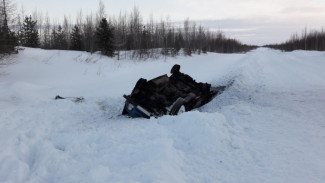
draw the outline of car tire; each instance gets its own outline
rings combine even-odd
[[[172,67],[171,72],[171,74],[176,74],[180,72],[180,65],[176,64]]]
[[[185,101],[184,99],[180,97],[181,98],[178,98],[172,107],[169,114],[172,115],[177,115],[182,112],[185,112],[185,107],[184,105]]]
[[[136,94],[140,92],[141,88],[146,84],[147,80],[142,78],[140,78],[137,82],[132,92],[132,94]]]

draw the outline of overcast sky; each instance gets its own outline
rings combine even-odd
[[[243,43],[261,45],[265,44],[282,42],[288,39],[292,34],[297,32],[300,34],[304,27],[321,30],[325,25],[325,0],[102,0],[106,7],[106,11],[109,16],[119,14],[119,12],[131,11],[136,4],[144,19],[148,18],[152,14],[158,20],[162,17],[169,16],[171,21],[182,21],[187,17],[213,30],[222,30],[227,36],[238,39]],[[91,12],[96,12],[98,8],[99,0],[16,0],[18,11],[23,6],[27,14],[36,9],[44,13],[48,12],[49,16],[56,20],[61,21],[64,14],[75,19],[77,13],[81,8],[83,13],[87,14]]]

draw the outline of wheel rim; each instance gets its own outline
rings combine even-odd
[[[181,114],[185,112],[185,107],[186,106],[182,105],[179,110],[177,114]]]

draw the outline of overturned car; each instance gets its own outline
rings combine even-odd
[[[180,72],[180,65],[175,64],[171,70],[171,76],[163,75],[148,81],[146,79],[140,78],[137,82],[131,94],[129,95],[123,95],[126,100],[122,114],[132,117],[145,117],[143,118],[157,117],[168,114],[171,115],[176,115],[182,112],[189,111],[195,108],[197,108],[207,103],[224,90],[226,86],[211,87],[211,84],[197,82],[189,76]]]

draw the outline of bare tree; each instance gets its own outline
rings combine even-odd
[[[70,41],[68,40],[70,40],[71,26],[70,20],[68,19],[66,15],[64,15],[63,28],[62,35],[63,33],[64,43],[65,41],[64,46],[63,50],[64,49],[69,49],[70,43]]]
[[[306,26],[303,32],[304,46],[304,50],[307,50],[307,28]]]
[[[96,16],[96,26],[98,26],[99,22],[104,18],[106,18],[105,5],[102,0],[100,0],[99,3],[99,5]]]
[[[120,54],[121,50],[126,49],[126,39],[127,29],[126,14],[122,15],[121,11],[118,18],[118,20],[114,20],[113,26],[114,30],[114,45],[117,52],[118,60],[120,60]]]
[[[8,25],[13,25],[17,19],[16,10],[16,4],[12,1],[14,0],[1,0],[0,6],[0,10],[1,16],[2,16],[0,21],[2,21],[2,26],[4,22],[5,23]]]
[[[190,56],[191,56],[191,47],[190,42],[191,44],[190,37],[190,22],[188,17],[184,22],[184,28],[183,26],[184,32],[184,54]]]
[[[79,28],[83,26],[83,15],[82,10],[79,10],[77,14],[76,23],[76,24]]]
[[[194,22],[192,22],[192,25],[190,29],[191,29],[190,36],[191,36],[190,39],[190,49],[193,50],[191,51],[195,53],[197,51],[196,44],[197,31],[196,27],[196,23]]]
[[[50,19],[48,15],[48,12],[46,12],[45,18],[45,22],[43,34],[43,48],[48,49],[50,49],[51,46],[50,41],[51,37],[50,39],[51,33],[50,35],[51,26]]]
[[[87,51],[93,53],[95,51],[94,44],[95,41],[94,36],[95,29],[93,21],[93,15],[92,13],[89,15],[87,15],[85,21],[86,21],[83,26],[84,39],[84,43],[85,51]]]
[[[16,44],[14,33],[10,30],[9,25],[15,21],[14,14],[13,14],[15,7],[12,2],[11,0],[2,0],[0,4],[0,52],[10,52],[14,51],[14,47]]]
[[[43,22],[44,20],[43,13],[40,11],[37,12],[37,17],[38,27],[40,39],[42,42],[43,36],[43,29],[44,27]]]

